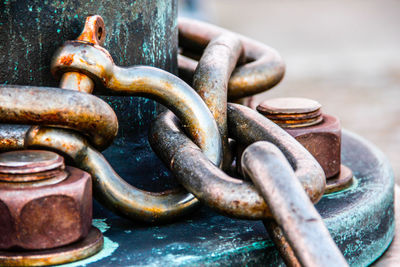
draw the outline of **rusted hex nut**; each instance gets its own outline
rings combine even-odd
[[[91,226],[92,214],[92,191],[91,178],[88,173],[72,167],[65,167],[63,158],[57,154],[50,151],[30,150],[8,152],[0,154],[0,249],[5,250],[17,248],[30,250],[55,248],[69,244],[86,237]]]
[[[257,110],[262,114],[283,128],[306,148],[315,158],[324,170],[327,179],[332,178],[340,172],[341,158],[341,124],[337,117],[321,113],[321,105],[316,101],[310,99],[300,98],[276,98],[266,100],[257,106]]]

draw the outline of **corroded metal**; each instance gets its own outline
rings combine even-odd
[[[302,266],[349,266],[330,235],[319,214],[303,189],[301,184],[293,171],[292,167],[279,149],[274,145],[268,142],[256,142],[246,148],[242,156],[242,169],[245,175],[250,177],[268,205],[273,216],[279,226],[283,231],[286,238],[297,258]]]
[[[198,202],[191,194],[182,189],[178,189],[162,193],[154,193],[142,190],[132,186],[126,182],[117,174],[102,154],[88,144],[85,138],[75,132],[69,130],[35,126],[33,127],[28,127],[17,125],[8,125],[0,124],[0,139],[5,144],[0,150],[7,148],[8,143],[7,138],[11,138],[12,144],[18,144],[18,146],[13,145],[13,149],[21,149],[33,147],[40,147],[55,150],[69,156],[74,162],[77,167],[86,171],[92,175],[94,192],[97,199],[108,208],[118,214],[137,220],[150,222],[171,221],[190,212],[197,206]]]
[[[91,227],[88,234],[84,239],[69,245],[58,248],[46,250],[26,251],[20,251],[16,252],[8,251],[0,251],[0,264],[3,266],[37,266],[56,265],[80,260],[91,256],[99,252],[103,247],[104,242],[102,233],[96,227]]]
[[[291,98],[286,98],[268,99],[257,106],[257,110],[262,114],[276,123],[283,128],[298,141],[313,155],[324,170],[327,179],[331,178],[339,174],[341,166],[341,160],[340,156],[341,148],[341,124],[337,117],[321,113],[321,105],[316,101],[310,99],[298,98]]]
[[[183,133],[176,118],[169,112],[163,114],[153,123],[149,136],[151,146],[171,170],[182,185],[200,200],[219,212],[226,215],[246,219],[266,219],[272,217],[269,208],[260,194],[251,183],[231,177],[209,162],[194,143]],[[230,133],[234,139],[247,145],[262,140],[270,141],[279,147],[291,163],[296,175],[312,202],[317,202],[323,195],[325,188],[325,177],[322,169],[309,152],[282,129],[251,109],[235,104],[228,104],[228,122]]]
[[[118,122],[115,114],[111,107],[102,100],[94,96],[88,94],[55,88],[47,87],[39,87],[8,85],[0,85],[0,122],[5,123],[51,125],[56,127],[71,128],[80,132],[85,135],[89,136],[92,144],[99,149],[104,149],[109,146],[116,136],[118,131]]]
[[[121,66],[146,65],[157,67],[172,73],[177,73],[177,45],[178,41],[177,16],[177,0],[137,0],[133,1],[129,0],[110,1],[106,0],[81,0],[45,1],[34,0],[30,1],[0,1],[0,80],[0,84],[10,84],[58,87],[59,83],[50,73],[50,63],[55,51],[67,40],[74,40],[83,29],[86,17],[95,14],[100,14],[107,25],[107,32],[113,33],[105,36],[104,45],[110,52],[116,64]],[[130,183],[138,187],[152,191],[161,191],[172,188],[177,185],[172,176],[167,174],[167,170],[151,149],[146,139],[148,126],[163,107],[150,99],[127,96],[106,96],[100,95],[114,110],[118,117],[119,127],[118,135],[112,145],[102,153],[113,166],[116,171]]]
[[[125,68],[115,65],[108,51],[100,46],[84,41],[68,41],[56,52],[53,58],[51,70],[56,77],[61,77],[64,73],[75,72],[79,72],[87,75],[99,84],[101,84],[106,87],[104,93],[132,95],[147,97],[158,101],[174,112],[181,120],[183,126],[188,133],[203,150],[214,164],[219,165],[221,158],[221,141],[216,123],[207,107],[198,95],[185,83],[177,77],[158,68],[140,66],[136,66]]]
[[[193,87],[202,98],[209,108],[217,123],[221,135],[223,151],[223,157],[222,168],[227,169],[231,164],[231,155],[228,140],[227,115],[226,111],[227,107],[227,88],[229,79],[235,66],[242,52],[242,46],[239,38],[232,34],[226,33],[210,41],[200,59],[193,77]]]
[[[70,244],[86,237],[91,226],[92,216],[92,187],[91,178],[87,173],[72,167],[67,167],[64,172],[64,163],[54,152],[24,150],[10,152],[0,155],[2,167],[0,171],[3,177],[8,176],[7,182],[0,182],[0,249],[10,249],[15,247],[32,250],[37,249],[50,249]],[[59,178],[57,183],[34,186],[25,182],[35,183],[36,180],[56,179]],[[45,174],[52,170],[53,177],[42,177],[41,173]],[[25,179],[28,171],[33,171],[31,179]],[[15,171],[19,164],[21,172]]]
[[[76,40],[84,41],[96,45],[103,46],[106,35],[106,28],[103,20],[101,16],[97,15],[93,15],[86,18],[84,29],[80,35]],[[95,85],[93,80],[84,73],[76,72],[67,72],[62,75],[59,86],[60,88],[73,90],[86,92],[87,93],[92,93]]]
[[[301,265],[293,250],[287,240],[282,230],[276,222],[275,220],[271,219],[269,220],[264,220],[263,223],[270,237],[273,241],[278,251],[284,262],[287,267],[301,267]]]
[[[297,141],[275,124],[257,112],[246,107],[236,104],[228,104],[228,125],[230,136],[243,145],[247,146],[257,141],[268,141],[276,145],[284,154],[295,171],[296,176],[302,184],[304,189],[314,204],[322,197],[326,185],[324,172],[313,156],[301,145]]]
[[[242,43],[244,50],[244,60],[245,64],[238,66],[233,72],[228,84],[228,98],[232,100],[256,94],[264,91],[276,85],[283,78],[285,67],[280,55],[273,49],[263,44],[243,36],[237,35]],[[179,44],[183,49],[183,55],[187,49],[191,53],[201,54],[203,50],[211,40],[224,33],[232,33],[225,29],[206,23],[194,20],[184,18],[180,18],[178,23],[179,33]],[[184,76],[190,81],[196,66],[195,62],[181,55],[178,59],[178,63],[180,70],[180,74]]]
[[[100,16],[94,16],[87,19],[85,28],[77,41],[70,41],[66,43],[57,52],[53,59],[52,70],[55,75],[62,76],[61,86],[68,84],[68,88],[80,90],[76,77],[79,73],[90,79],[94,80],[115,92],[122,92],[132,95],[141,95],[156,99],[174,111],[181,120],[185,129],[214,164],[219,165],[221,160],[222,153],[221,148],[221,141],[217,126],[205,104],[201,99],[191,88],[178,78],[162,70],[149,67],[137,67],[123,68],[115,65],[109,53],[100,46],[101,42],[98,38],[100,31],[104,26]],[[85,170],[89,169],[94,177],[104,169],[105,164],[107,171],[103,171],[100,188],[101,196],[107,204],[123,214],[133,218],[153,221],[170,219],[171,214],[177,214],[181,211],[186,212],[197,204],[197,200],[190,194],[182,192],[165,192],[155,195],[150,192],[143,191],[131,186],[122,180],[103,159],[99,160],[103,166],[98,166],[94,168],[83,166]],[[90,86],[83,91],[92,92]],[[101,39],[106,33],[101,30]],[[113,194],[107,193],[112,190]],[[171,194],[171,199],[167,197]],[[178,203],[173,203],[172,199]]]
[[[27,150],[22,153],[18,151],[5,152],[0,154],[0,181],[5,182],[10,182],[7,186],[20,187],[28,187],[28,184],[34,186],[41,184],[39,181],[53,179],[51,180],[63,181],[69,174],[65,171],[64,158],[55,153],[51,153],[47,151],[33,150]],[[19,182],[25,182],[22,184]]]
[[[326,184],[325,194],[327,194],[337,192],[345,189],[350,187],[353,183],[354,181],[354,177],[353,173],[351,169],[342,164],[341,163],[340,171],[337,175],[327,180],[327,186]]]
[[[257,111],[259,112],[283,128],[294,128],[305,127],[315,125],[323,121],[321,110],[321,105],[316,101],[310,99],[289,97],[291,98],[278,98],[268,99],[264,101],[257,106]]]

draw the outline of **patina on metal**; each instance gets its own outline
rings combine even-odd
[[[232,216],[237,218],[257,220],[271,218],[271,214],[268,206],[252,183],[231,177],[214,165],[204,156],[196,145],[183,133],[176,118],[168,112],[161,115],[152,125],[149,135],[149,140],[152,147],[174,174],[181,184],[201,201],[224,215]],[[228,128],[232,138],[247,145],[251,144],[257,141],[270,141],[279,147],[288,159],[304,189],[312,202],[317,202],[323,195],[325,188],[325,176],[320,166],[308,151],[292,137],[279,127],[255,111],[243,106],[234,104],[228,104]]]
[[[139,221],[156,222],[176,220],[180,216],[188,214],[198,203],[197,199],[193,198],[192,195],[181,189],[166,192],[165,194],[154,193],[138,189],[130,185],[117,174],[109,163],[100,152],[93,148],[84,137],[73,131],[65,129],[61,129],[38,126],[8,125],[0,124],[0,140],[2,140],[0,150],[13,149],[21,149],[35,147],[45,148],[55,150],[66,155],[72,159],[77,167],[86,171],[92,175],[93,181],[94,192],[98,200],[108,208],[116,213]]]
[[[237,99],[256,94],[268,90],[280,82],[284,75],[285,70],[285,66],[279,54],[273,49],[261,43],[238,34],[234,33],[240,40],[243,46],[243,60],[244,64],[237,66],[229,80],[228,87],[228,97],[231,101]],[[179,75],[185,79],[190,85],[197,63],[183,55],[201,55],[203,50],[211,40],[225,33],[234,34],[225,29],[203,22],[180,17],[178,24],[179,30],[179,45],[182,49],[182,55],[178,56]]]
[[[217,123],[222,140],[223,154],[222,169],[226,170],[231,166],[232,158],[230,150],[230,146],[228,140],[227,115],[227,97],[228,83],[232,73],[243,50],[240,39],[233,34],[225,33],[210,41],[200,59],[194,74],[193,81],[193,87],[201,97],[209,108]]]
[[[51,249],[73,243],[86,237],[91,226],[92,216],[92,189],[91,178],[87,173],[72,167],[65,168],[63,158],[51,151],[21,150],[0,154],[0,226],[0,250],[11,249],[16,247],[30,250],[45,249]],[[54,183],[37,186],[29,186],[36,182],[49,180],[58,180]]]
[[[98,45],[84,41],[67,41],[55,54],[53,58],[51,70],[55,77],[61,77],[64,73],[75,72],[79,72],[87,75],[99,84],[104,86],[105,93],[142,96],[154,99],[160,102],[175,113],[181,119],[183,126],[188,133],[205,152],[214,164],[219,165],[221,156],[221,141],[216,124],[210,112],[207,107],[198,95],[185,83],[177,77],[163,70],[146,66],[135,66],[127,68],[116,66],[108,51]]]
[[[126,68],[116,66],[107,50],[99,46],[101,39],[92,39],[106,35],[102,29],[104,25],[101,16],[92,16],[87,19],[85,27],[77,41],[69,41],[57,51],[53,59],[52,70],[55,76],[62,76],[61,86],[70,88],[80,91],[77,81],[77,75],[83,75],[89,79],[96,80],[98,85],[102,84],[107,87],[106,91],[114,91],[132,95],[141,95],[156,99],[171,109],[181,120],[185,129],[214,164],[220,165],[222,153],[221,141],[216,123],[207,107],[198,95],[184,82],[171,74],[156,68],[139,66]],[[129,217],[146,221],[167,220],[181,213],[185,213],[192,207],[196,207],[197,201],[191,194],[182,192],[168,191],[158,194],[139,190],[123,181],[103,159],[100,160],[103,167],[99,166],[95,168],[88,167],[83,164],[77,163],[84,169],[89,171],[95,178],[99,172],[102,178],[98,183],[102,185],[95,192],[105,205]],[[89,92],[93,89],[86,86],[84,91]],[[101,171],[108,168],[107,177]]]
[[[105,35],[104,45],[110,52],[116,64],[122,66],[129,66],[137,64],[158,67],[172,73],[177,73],[177,45],[178,41],[177,16],[177,0],[166,1],[162,0],[138,0],[134,1],[126,0],[117,1],[99,0],[83,0],[45,1],[34,0],[30,1],[0,1],[0,72],[0,84],[9,84],[58,87],[58,81],[51,75],[50,68],[51,59],[57,49],[67,40],[73,40],[80,34],[84,26],[86,17],[96,14],[101,15],[107,25],[107,31],[114,33]],[[142,189],[158,192],[172,188],[177,184],[162,163],[151,150],[146,137],[148,125],[157,115],[162,107],[152,100],[138,97],[124,96],[106,96],[100,95],[114,110],[118,117],[119,127],[118,136],[110,147],[102,153],[114,167],[116,171],[130,183]],[[83,77],[81,83],[89,81]]]
[[[77,264],[89,266],[128,266],[136,263],[149,266],[164,266],[177,265],[181,266],[216,265],[227,266],[236,265],[259,266],[282,267],[286,266],[261,221],[234,219],[222,215],[203,205],[191,215],[180,219],[171,224],[156,225],[136,223],[122,218],[114,214],[97,214],[95,224],[105,229],[105,247],[104,252],[110,253],[103,257],[103,253]],[[333,194],[324,195],[316,205],[317,210],[321,215],[333,238],[351,266],[367,266],[382,254],[389,245],[394,234],[393,191],[393,175],[388,159],[374,146],[357,135],[344,130],[342,138],[343,145],[342,154],[343,163],[353,170],[357,178],[354,184],[349,188]]]
[[[246,148],[243,153],[242,158],[242,169],[245,175],[251,178],[257,188],[261,193],[269,207],[271,212],[279,227],[282,228],[284,235],[302,266],[348,266],[345,259],[333,240],[321,217],[303,189],[301,184],[295,175],[291,166],[280,150],[274,145],[268,142],[256,142]]]

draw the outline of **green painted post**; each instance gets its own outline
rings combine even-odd
[[[173,73],[177,72],[177,0],[168,1],[162,0],[130,0],[117,1],[95,0],[83,0],[45,1],[37,0],[15,1],[0,0],[0,84],[11,84],[45,86],[58,87],[58,82],[50,75],[50,61],[55,51],[63,42],[74,39],[81,33],[87,15],[100,14],[105,21],[107,36],[104,47],[111,53],[116,65],[127,66],[139,64],[158,67]],[[158,113],[160,106],[153,101],[136,97],[100,96],[113,107],[117,114],[120,127],[118,136],[113,145],[103,153],[118,173],[129,182],[140,188],[157,191],[166,187],[162,184],[173,181],[166,174],[166,170],[152,151],[147,141],[147,130],[150,122]]]

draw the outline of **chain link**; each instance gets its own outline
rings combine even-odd
[[[318,163],[307,150],[282,129],[255,111],[243,106],[226,102],[262,92],[276,85],[283,77],[285,68],[282,59],[276,51],[253,40],[206,23],[185,19],[179,20],[179,33],[181,52],[178,61],[181,77],[190,83],[197,92],[176,76],[153,67],[137,66],[126,68],[116,66],[108,51],[102,47],[106,33],[102,17],[96,15],[87,18],[84,30],[77,40],[67,42],[56,51],[51,64],[51,71],[60,82],[61,89],[56,88],[5,86],[0,86],[0,122],[38,125],[42,126],[0,125],[0,149],[5,150],[36,146],[52,149],[70,156],[78,167],[90,173],[93,177],[95,196],[106,206],[117,213],[133,219],[145,221],[167,221],[188,213],[197,205],[199,200],[223,214],[242,219],[265,220],[266,228],[272,233],[289,265],[322,266],[346,265],[344,258],[334,243],[313,204],[322,197],[326,185],[324,172]],[[114,170],[98,150],[105,149],[117,134],[118,122],[114,112],[107,104],[90,94],[95,87],[104,94],[139,96],[155,99],[171,110],[160,115],[151,126],[149,140],[154,150],[163,160],[189,193],[182,189],[158,194],[140,190],[126,183]],[[234,173],[232,147],[228,137],[247,149],[237,155],[236,163],[254,183],[232,177],[222,170]],[[288,240],[282,238],[282,232]]]

